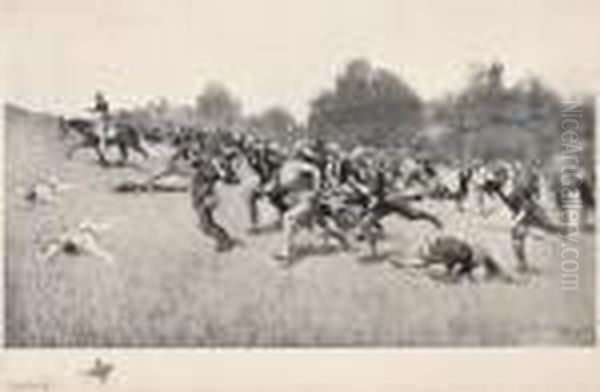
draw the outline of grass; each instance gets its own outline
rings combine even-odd
[[[530,242],[528,256],[542,272],[521,285],[490,283],[449,285],[432,280],[423,271],[395,266],[385,260],[364,262],[358,254],[310,254],[291,268],[281,268],[272,257],[280,245],[281,233],[271,231],[255,236],[246,235],[247,219],[240,188],[224,188],[219,218],[246,244],[230,254],[220,255],[213,252],[211,243],[197,229],[187,194],[119,194],[108,191],[117,181],[141,175],[129,168],[104,170],[94,165],[92,155],[83,152],[72,161],[64,159],[65,146],[51,120],[37,115],[9,112],[7,116],[6,227],[6,344],[11,347],[161,347],[438,346],[589,345],[594,343],[593,236],[586,233],[580,240],[580,290],[573,292],[560,291],[560,243],[555,237]],[[79,222],[84,217],[112,222],[113,226],[100,240],[118,261],[112,267],[90,257],[60,257],[50,264],[35,259],[36,239],[59,231],[62,226]],[[516,265],[509,242],[509,217],[499,212],[486,220],[475,215],[460,216],[451,205],[435,203],[424,207],[438,210],[451,231],[486,245],[511,273]],[[396,264],[410,261],[423,239],[435,232],[425,223],[408,223],[395,217],[385,221],[389,231],[384,250]],[[55,203],[29,208],[16,190],[49,170],[75,187],[63,193]],[[143,167],[157,167],[161,161],[155,157]]]

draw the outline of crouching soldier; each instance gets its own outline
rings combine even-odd
[[[476,269],[482,267],[484,271],[486,280],[497,279],[506,283],[518,283],[512,276],[505,272],[501,266],[496,260],[487,250],[480,246],[471,244],[463,240],[451,235],[441,235],[426,244],[419,250],[419,256],[424,263],[420,267],[427,268],[432,265],[440,265],[446,267],[445,276],[452,282],[457,282],[463,277],[467,277],[470,281],[474,282],[475,278],[473,274]]]

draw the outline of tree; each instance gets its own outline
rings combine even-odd
[[[281,141],[286,141],[292,139],[299,128],[295,118],[287,109],[279,106],[274,106],[249,119],[250,126],[256,130],[263,137],[275,139]]]
[[[196,98],[196,114],[200,122],[211,127],[222,128],[230,128],[242,120],[242,106],[239,100],[233,97],[233,96],[226,87],[218,83],[210,83],[205,88],[201,95]]]
[[[551,154],[556,145],[558,124],[560,119],[561,103],[560,96],[536,78],[531,77],[511,86],[507,86],[504,80],[504,65],[496,62],[478,67],[473,73],[466,87],[456,94],[436,103],[434,107],[436,120],[455,130],[457,140],[464,149],[458,154],[467,159],[473,155],[494,156],[494,149],[500,151],[508,157],[526,159],[533,158],[532,154],[542,157]]]
[[[391,143],[397,143],[400,139],[418,128],[422,119],[423,103],[411,87],[390,71],[382,68],[374,67],[365,59],[356,59],[348,63],[342,74],[337,77],[334,88],[323,92],[312,101],[310,111],[308,124],[311,133],[326,138],[336,139],[344,144],[357,143],[384,145]]]

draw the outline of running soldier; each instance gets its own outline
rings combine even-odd
[[[511,211],[513,218],[511,232],[512,244],[518,263],[517,270],[520,272],[527,272],[532,270],[527,261],[525,249],[525,242],[531,228],[536,228],[548,233],[553,233],[567,235],[565,227],[554,224],[535,198],[536,188],[535,182],[531,182],[515,181],[513,189],[507,192],[502,189],[509,178],[507,171],[497,171],[494,179],[490,178],[487,184],[488,191],[499,196],[505,206]]]
[[[221,158],[215,155],[205,152],[200,156],[196,157],[192,164],[195,170],[192,180],[191,189],[192,205],[197,215],[199,226],[202,232],[216,241],[216,252],[226,252],[232,250],[237,243],[222,226],[216,222],[214,214],[219,202],[216,190],[217,183],[221,180],[230,183],[235,183],[237,179],[230,165],[229,157]]]

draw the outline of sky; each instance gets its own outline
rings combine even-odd
[[[76,110],[89,105],[95,89],[104,91],[116,106],[139,104],[161,95],[175,102],[190,101],[209,81],[222,81],[242,102],[246,112],[256,112],[274,105],[283,105],[300,117],[306,116],[309,101],[324,89],[332,86],[336,75],[351,58],[364,57],[399,74],[426,99],[436,97],[461,86],[474,63],[501,60],[508,65],[508,77],[514,80],[533,73],[564,93],[600,92],[600,28],[598,22],[600,3],[594,0],[456,0],[450,1],[414,0],[130,0],[124,1],[92,0],[1,0],[4,57],[3,72],[6,99],[35,109],[53,111]]]

